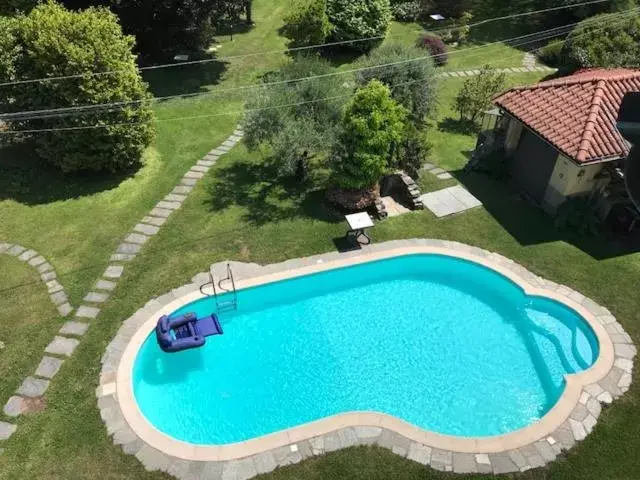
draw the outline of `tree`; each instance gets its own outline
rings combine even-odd
[[[407,110],[392,99],[390,89],[379,80],[373,80],[357,91],[345,108],[341,136],[333,155],[334,179],[337,186],[346,189],[365,189],[377,184],[386,171],[393,148],[404,136]]]
[[[482,68],[479,74],[467,79],[464,83],[462,88],[455,99],[456,110],[459,112],[461,119],[473,122],[477,120],[478,115],[484,110],[489,107],[494,96],[501,92],[504,88],[506,77],[504,73],[497,73],[488,65]]]
[[[254,150],[262,146],[268,147],[279,165],[282,173],[286,175],[296,175],[303,180],[309,168],[309,162],[314,156],[326,153],[333,144],[341,117],[341,105],[340,98],[345,89],[340,78],[336,76],[267,86],[247,103],[247,114],[245,118],[245,142],[250,150]],[[331,66],[324,60],[316,56],[298,56],[295,61],[284,66],[276,73],[265,78],[266,83],[302,78],[311,75],[322,75],[332,71]]]
[[[394,19],[403,22],[411,22],[416,21],[424,14],[420,0],[391,0],[391,8]]]
[[[3,0],[0,4],[0,15],[5,16],[14,15],[17,13],[26,13],[28,12],[37,5],[38,0]]]
[[[160,58],[171,57],[178,51],[184,50],[195,51],[207,48],[212,42],[214,31],[212,19],[223,19],[227,13],[227,2],[222,2],[218,0],[112,0],[111,8],[119,16],[125,33],[136,36],[138,50],[142,55],[153,58]]]
[[[295,4],[291,13],[284,19],[285,23],[282,33],[291,40],[293,46],[304,46],[322,44],[329,37],[333,29],[331,24],[327,15],[326,0],[300,0]]]
[[[46,3],[35,8],[26,16],[18,17],[8,26],[0,29],[3,47],[2,62],[0,69],[0,82],[9,82],[17,79],[68,76],[72,78],[22,84],[7,88],[0,100],[0,109],[8,113],[32,110],[42,110],[120,102],[117,106],[76,111],[63,116],[13,121],[10,126],[16,130],[33,129],[75,129],[35,133],[33,137],[38,155],[65,171],[90,170],[119,170],[140,164],[141,153],[151,142],[153,135],[153,114],[148,103],[150,97],[136,67],[132,51],[133,37],[124,36],[115,16],[107,10],[91,8],[80,12],[72,12],[55,3]],[[90,76],[90,72],[108,72],[114,73]],[[104,127],[92,128],[97,125],[110,125]]]
[[[415,125],[420,126],[436,104],[436,92],[437,84],[433,62],[428,58],[424,59],[424,53],[417,47],[404,45],[400,43],[385,44],[372,51],[362,63],[363,67],[372,67],[378,65],[395,64],[379,68],[371,68],[358,72],[356,76],[357,83],[362,86],[367,84],[373,79],[379,80],[390,88],[392,97],[410,112],[410,117]]]
[[[629,16],[620,17],[615,14],[603,14],[588,19],[582,22],[571,32],[564,44],[561,55],[567,68],[572,69],[599,67],[609,68],[614,67],[637,67],[640,63],[640,16],[636,14]]]
[[[378,39],[367,41],[361,41],[345,44],[350,48],[361,51],[367,51],[377,44],[385,36],[392,18],[389,0],[326,0],[329,20],[333,26],[333,41],[344,41],[359,40],[364,38],[379,37]]]

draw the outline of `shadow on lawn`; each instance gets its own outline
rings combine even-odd
[[[553,218],[524,198],[515,186],[510,186],[507,179],[500,180],[478,173],[468,173],[461,170],[450,173],[471,193],[482,202],[486,210],[523,246],[559,241],[563,241],[571,244],[598,260],[612,258],[633,253],[640,252],[640,243],[637,238],[621,237],[603,233],[595,237],[582,236],[561,230],[556,227]]]
[[[65,174],[36,156],[31,145],[28,142],[0,148],[0,200],[12,199],[20,203],[29,205],[42,204],[90,195],[98,192],[115,188],[124,180],[134,175],[137,169],[126,172],[112,173]]]
[[[468,120],[460,119],[456,119],[451,117],[447,117],[442,120],[438,123],[438,130],[445,132],[467,135],[477,135],[480,131],[479,125],[475,122]]]
[[[284,178],[278,174],[278,167],[271,161],[260,163],[249,160],[235,162],[216,169],[214,180],[208,187],[210,195],[210,206],[214,212],[234,205],[247,208],[247,212],[245,216],[248,221],[260,225],[295,218],[306,217],[331,222],[337,221],[341,219],[325,201],[324,190],[319,188],[311,182],[300,182],[291,178]]]
[[[142,74],[143,78],[149,85],[150,90],[153,95],[157,97],[194,94],[208,91],[205,87],[218,84],[228,65],[227,61],[216,60],[214,56],[208,55],[199,58],[192,58],[192,60],[207,60],[207,63],[191,64],[177,64],[173,67],[160,69],[143,70]]]

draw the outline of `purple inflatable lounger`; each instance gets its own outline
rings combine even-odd
[[[223,332],[216,314],[212,314],[199,320],[195,313],[187,313],[172,319],[165,315],[158,320],[156,328],[156,335],[158,344],[164,352],[172,353],[188,349],[200,347],[205,344],[205,337],[215,335],[223,334]]]

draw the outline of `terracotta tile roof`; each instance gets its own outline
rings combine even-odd
[[[501,108],[518,119],[554,146],[564,154],[579,163],[588,163],[593,161],[625,157],[629,152],[629,145],[618,132],[615,125],[618,111],[624,94],[633,91],[640,91],[640,70],[622,69],[595,69],[580,71],[573,75],[543,82],[530,86],[513,88],[495,98],[494,102]]]

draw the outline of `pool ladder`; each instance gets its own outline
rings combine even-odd
[[[230,264],[227,262],[226,277],[220,279],[217,283],[217,287],[214,273],[212,269],[209,270],[209,281],[200,286],[200,291],[203,295],[214,296],[218,313],[237,310],[237,294],[232,270]],[[219,297],[218,291],[231,293],[232,299],[227,301],[221,301]],[[204,289],[211,284],[213,294],[207,293]],[[222,284],[225,283],[226,287]]]

